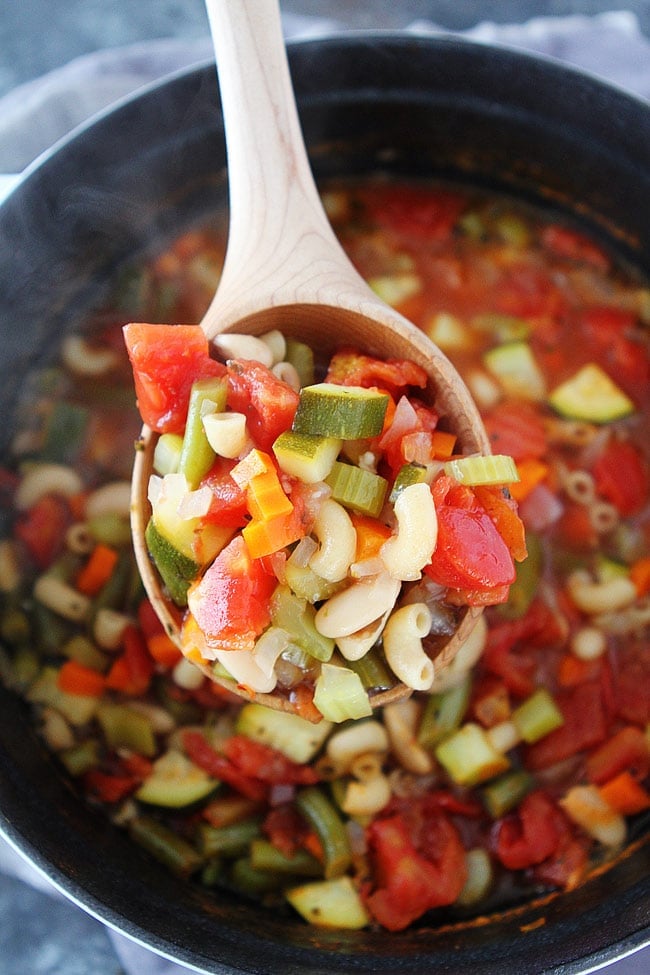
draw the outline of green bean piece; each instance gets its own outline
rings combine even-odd
[[[186,426],[179,461],[179,469],[192,489],[196,488],[213,463],[216,455],[209,443],[203,425],[203,417],[206,407],[214,412],[223,412],[226,406],[227,388],[227,381],[219,377],[212,377],[197,380],[193,383],[190,396]]]
[[[242,894],[257,898],[264,894],[279,890],[292,881],[286,873],[276,873],[265,870],[256,870],[248,858],[242,857],[233,862],[230,875],[231,882],[235,889]]]
[[[92,517],[88,521],[88,530],[96,542],[100,542],[116,548],[123,548],[131,544],[132,537],[129,519],[114,512],[107,512]]]
[[[203,885],[207,887],[215,887],[224,883],[224,867],[222,861],[218,858],[214,858],[205,863],[201,872],[200,880]]]
[[[260,836],[262,817],[254,816],[227,826],[213,827],[206,823],[200,823],[197,832],[197,841],[202,853],[207,857],[221,856],[232,857],[240,856],[248,852],[252,840]]]
[[[203,858],[195,848],[186,840],[151,816],[139,815],[129,821],[129,832],[132,839],[179,877],[188,877],[199,869],[203,863]]]
[[[124,748],[146,757],[153,758],[157,750],[157,743],[150,719],[145,715],[126,704],[100,704],[97,713],[97,717],[108,746],[112,750]]]
[[[121,611],[124,606],[129,585],[131,581],[134,560],[131,551],[121,551],[112,574],[93,601],[92,616],[93,621],[99,609],[106,608]]]
[[[36,600],[31,607],[32,619],[35,626],[35,639],[37,650],[46,655],[59,655],[62,644],[70,637],[73,630],[71,624],[62,617],[52,611]]]
[[[284,854],[268,840],[260,838],[252,841],[250,848],[250,863],[255,870],[264,871],[280,874],[289,874],[295,876],[318,877],[323,875],[323,865],[311,854],[307,850],[298,848],[292,855]]]
[[[343,875],[351,864],[351,853],[348,836],[345,826],[334,805],[318,786],[311,786],[298,792],[295,800],[296,806],[318,835],[324,851],[324,878],[329,879]]]
[[[44,444],[40,452],[41,459],[45,461],[66,464],[74,464],[82,448],[88,428],[89,414],[88,409],[78,404],[64,401],[60,401],[54,404],[46,423]]]
[[[522,562],[517,564],[515,581],[510,588],[508,600],[497,608],[499,615],[507,619],[520,619],[526,614],[538,589],[538,583],[542,570],[543,556],[541,544],[539,537],[531,532],[526,533],[527,558]]]
[[[315,372],[313,351],[309,345],[294,339],[287,338],[286,343],[286,359],[296,370],[299,376],[301,386],[308,386],[313,384]]]
[[[471,689],[471,679],[469,673],[461,682],[445,691],[432,695],[427,698],[418,733],[418,741],[424,748],[433,748],[459,727],[464,717],[469,701]]]

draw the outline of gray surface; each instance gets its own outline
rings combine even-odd
[[[164,37],[192,40],[206,36],[208,26],[202,0],[156,0],[145,4],[134,0],[0,0],[0,97],[18,86],[89,52]],[[13,878],[0,873],[0,975],[118,975],[122,970],[110,939],[102,925],[66,901],[49,896]],[[449,29],[464,29],[488,18],[501,23],[522,22],[533,16],[575,13],[592,14],[608,10],[632,9],[637,15],[643,31],[650,36],[650,1],[621,3],[593,0],[533,0],[437,0],[283,0],[283,10],[289,13],[331,17],[348,27],[402,27],[419,18],[428,18]],[[605,969],[608,975],[650,975],[650,951],[644,951]]]

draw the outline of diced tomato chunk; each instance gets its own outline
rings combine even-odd
[[[635,726],[626,726],[618,731],[610,738],[589,754],[586,761],[587,777],[596,784],[602,784],[624,770],[631,772],[640,781],[645,778],[650,770],[650,746],[644,732]]]
[[[250,360],[233,360],[228,363],[228,405],[231,410],[245,414],[248,427],[257,447],[264,451],[270,451],[273,443],[281,433],[290,428],[298,405],[299,395],[287,384],[279,379],[265,366],[261,363]]]
[[[526,796],[515,813],[507,816],[499,823],[496,833],[495,851],[498,858],[505,867],[512,870],[521,870],[540,863],[553,855],[558,848],[561,836],[556,821],[559,811],[555,803],[542,791],[535,791]]]
[[[650,489],[650,482],[647,467],[638,449],[628,441],[611,438],[594,463],[593,472],[598,493],[612,503],[622,515],[626,516],[635,513],[646,503]]]
[[[314,784],[319,781],[319,774],[310,766],[293,762],[278,750],[268,745],[253,740],[244,735],[233,735],[226,742],[224,746],[225,755],[245,774],[271,784]]]
[[[608,725],[602,686],[600,682],[588,682],[566,690],[559,691],[555,699],[564,719],[564,724],[528,748],[526,752],[526,765],[533,770],[543,769],[601,743],[607,735]]]
[[[185,427],[191,387],[195,379],[225,375],[225,367],[210,357],[208,341],[200,326],[131,323],[123,328],[124,337],[133,370],[138,408],[144,423],[159,433],[170,432],[182,434]]]
[[[436,190],[430,191],[404,186],[386,186],[374,188],[372,202],[372,216],[379,227],[385,227],[394,234],[416,242],[442,242],[450,236],[466,205],[463,195],[447,190]]]
[[[354,350],[344,349],[334,355],[329,364],[326,381],[332,383],[369,388],[379,387],[387,389],[396,400],[412,386],[423,388],[427,385],[427,375],[423,369],[411,361],[394,359],[382,360],[362,354]]]
[[[72,521],[70,508],[65,498],[54,494],[45,494],[30,509],[19,517],[14,526],[14,534],[24,545],[36,566],[41,569],[47,569],[62,551],[65,544],[65,531]]]
[[[543,458],[547,449],[546,429],[540,413],[529,403],[508,400],[501,403],[488,413],[484,419],[485,427],[494,453],[512,456],[516,462],[528,458]]]

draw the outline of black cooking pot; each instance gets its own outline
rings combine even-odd
[[[354,34],[290,45],[290,61],[306,138],[318,178],[384,169],[397,173],[446,176],[500,189],[579,216],[593,234],[609,241],[644,271],[650,271],[650,106],[550,61],[452,39],[386,34]],[[324,932],[259,911],[232,895],[213,895],[176,880],[94,810],[85,807],[36,736],[24,703],[0,690],[0,824],[6,836],[80,906],[138,941],[202,972],[304,975],[376,972],[492,975],[584,972],[650,942],[650,847],[641,829],[619,862],[574,891],[516,908],[487,920],[393,934]],[[31,171],[0,211],[0,277],[2,354],[0,365],[0,448],[12,431],[12,403],[28,369],[53,353],[62,334],[100,297],[117,265],[155,239],[178,230],[225,197],[224,149],[214,68],[209,65],[177,76],[108,113],[59,146]]]

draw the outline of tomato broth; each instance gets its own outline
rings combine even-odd
[[[128,480],[140,425],[121,328],[129,321],[198,323],[218,283],[226,233],[194,227],[118,276],[111,300],[89,317],[86,329],[63,340],[58,364],[32,374],[25,385],[11,454],[2,473],[0,667],[4,682],[30,702],[39,731],[86,801],[100,806],[144,848],[189,882],[231,891],[325,927],[405,929],[408,925],[477,914],[551,890],[570,890],[623,850],[650,807],[650,518],[650,289],[597,242],[570,224],[512,201],[453,186],[369,182],[329,185],[322,195],[333,226],[354,263],[379,295],[422,328],[456,364],[481,410],[495,454],[513,457],[520,479],[508,486],[525,528],[527,552],[506,601],[486,606],[482,620],[449,669],[435,677],[431,689],[358,720],[316,723],[243,702],[193,668],[163,630],[144,595],[131,553]],[[312,699],[294,650],[284,660],[287,685],[308,714]],[[381,655],[358,674],[365,687],[377,686]],[[494,498],[481,494],[482,510],[495,521]],[[225,509],[239,503],[219,478]]]

